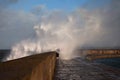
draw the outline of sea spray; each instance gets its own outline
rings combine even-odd
[[[35,54],[50,51],[56,51],[58,48],[60,51],[60,58],[65,59],[69,59],[75,57],[76,55],[73,51],[77,49],[75,48],[80,48],[81,46],[86,44],[86,43],[91,41],[95,37],[100,34],[100,19],[96,14],[90,13],[86,10],[77,10],[73,12],[68,14],[58,13],[60,12],[54,12],[48,15],[45,15],[41,17],[40,23],[35,25],[33,28],[34,31],[35,29],[36,35],[31,38],[29,38],[18,43],[12,47],[12,49],[11,54],[5,59],[8,60],[16,59],[18,58]]]
[[[114,49],[120,47],[120,36],[119,38],[120,30],[120,9],[119,11],[120,5],[120,0],[111,0],[107,4],[107,2],[103,0],[99,0],[106,4],[101,4],[97,2],[98,0],[96,1],[85,3],[89,5],[83,5],[82,7],[76,8],[73,12],[69,11],[69,12],[58,10],[47,10],[47,6],[41,10],[41,6],[36,9],[40,9],[37,14],[33,12],[27,12],[23,10],[17,10],[8,9],[8,6],[4,4],[4,5],[1,6],[7,6],[5,7],[1,7],[0,10],[0,15],[1,19],[0,24],[0,44],[1,44],[0,48],[2,49],[11,48],[12,45],[12,50],[10,55],[5,59],[4,58],[5,61],[31,55],[38,53],[59,49],[61,58],[71,58],[75,56],[75,50],[82,48],[96,48],[94,49],[103,48],[110,48]],[[5,0],[3,0],[2,4],[4,3]]]

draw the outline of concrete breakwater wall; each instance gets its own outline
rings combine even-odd
[[[87,50],[81,50],[81,53],[85,54],[87,59],[91,60],[105,58],[118,58],[119,57],[120,59],[120,49],[89,49]]]
[[[0,65],[0,80],[53,80],[54,71],[55,67],[56,59],[56,52],[46,52],[46,53],[34,55],[18,59],[5,62],[1,62]]]

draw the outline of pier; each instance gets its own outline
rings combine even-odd
[[[82,50],[81,49],[80,54],[84,54],[85,52],[85,59],[84,59],[80,57],[75,58],[70,60],[64,60],[60,59],[58,53],[54,51],[52,52],[47,52],[38,54],[25,57],[9,61],[5,62],[0,62],[0,79],[3,80],[120,80],[120,69],[116,69],[112,67],[106,65],[94,63],[90,61],[92,60],[101,58],[96,56],[113,55],[116,55],[116,57],[119,57],[119,51],[117,50]],[[103,58],[107,58],[107,56],[106,57]]]

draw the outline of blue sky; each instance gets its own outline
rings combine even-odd
[[[14,4],[13,4],[9,7],[15,10],[22,10],[29,11],[36,6],[40,5],[44,5],[47,9],[52,10],[56,9],[59,10],[72,11],[80,7],[82,7],[88,4],[88,3],[93,6],[91,7],[94,8],[97,6],[101,6],[101,3],[103,5],[107,3],[107,2],[111,0],[19,0],[18,3]],[[95,1],[96,4],[94,4]]]

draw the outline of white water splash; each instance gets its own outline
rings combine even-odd
[[[22,57],[39,53],[49,51],[55,51],[56,49],[60,49],[60,57],[63,59],[69,59],[75,56],[77,56],[72,52],[78,47],[80,47],[93,40],[94,37],[99,35],[100,33],[100,18],[98,18],[99,16],[94,13],[95,14],[87,12],[89,11],[83,10],[79,10],[75,11],[73,13],[65,14],[58,12],[52,12],[51,14],[42,16],[41,18],[41,22],[38,24],[34,26],[33,31],[34,29],[36,33],[34,37],[24,40],[14,46],[13,46],[11,54],[6,58],[6,60],[10,60],[15,59]]]

